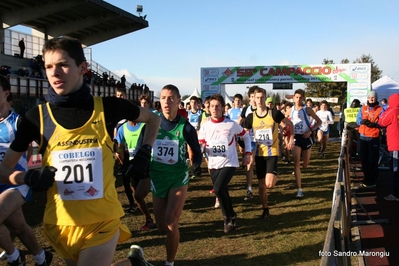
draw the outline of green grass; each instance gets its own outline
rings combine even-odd
[[[269,190],[269,200],[271,217],[264,221],[259,219],[262,212],[258,195],[256,174],[254,182],[254,198],[250,201],[243,201],[246,190],[244,171],[239,168],[229,187],[235,210],[238,214],[237,229],[232,233],[227,235],[223,233],[223,225],[221,209],[214,209],[215,195],[208,193],[212,185],[209,177],[206,173],[202,178],[194,179],[190,184],[184,211],[180,221],[181,240],[175,264],[180,266],[231,265],[320,265],[319,250],[322,250],[331,210],[333,191],[337,170],[337,161],[340,143],[329,143],[325,159],[321,159],[314,146],[309,168],[303,171],[303,186],[305,197],[301,199],[295,199],[296,189],[295,179],[292,173],[294,167],[279,163],[279,179],[276,188]],[[155,230],[144,232],[138,230],[144,223],[144,217],[138,212],[123,217],[123,222],[128,225],[133,235],[131,239],[117,247],[115,259],[123,258],[127,255],[130,244],[137,244],[143,247],[147,259],[155,265],[162,265],[166,258],[164,245],[166,237]],[[51,248],[41,234],[41,222],[45,199],[44,193],[34,194],[34,199],[32,203],[25,204],[24,209],[28,223],[33,227],[40,242],[47,250]],[[122,205],[127,205],[127,200],[122,187],[117,187],[118,192]],[[65,265],[59,257],[55,256],[52,265]],[[152,202],[150,193],[146,200],[152,213]],[[16,239],[15,244],[21,247],[20,243]],[[27,258],[31,264],[31,255]],[[5,265],[4,261],[0,265]]]

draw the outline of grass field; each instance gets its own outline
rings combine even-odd
[[[292,173],[293,169],[292,165],[287,165],[280,161],[279,166],[279,179],[276,188],[269,190],[269,198],[271,217],[265,221],[259,219],[262,212],[257,191],[257,179],[254,180],[254,198],[250,201],[244,201],[246,189],[244,171],[239,168],[230,184],[230,193],[236,211],[238,215],[237,228],[233,233],[226,235],[223,231],[222,213],[220,209],[214,209],[215,196],[209,193],[211,186],[211,180],[207,174],[191,181],[184,211],[180,221],[181,240],[175,264],[176,266],[225,265],[319,265],[320,261],[319,252],[323,246],[331,209],[333,189],[337,171],[337,161],[340,143],[329,143],[325,159],[321,158],[317,151],[317,147],[313,147],[311,164],[309,168],[303,171],[303,186],[305,197],[301,199],[295,199],[296,189],[295,179]],[[144,217],[138,212],[126,215],[122,220],[131,229],[133,236],[129,241],[117,247],[115,259],[126,257],[130,244],[137,244],[143,247],[147,259],[155,265],[162,265],[166,258],[164,245],[165,237],[156,230],[146,231],[138,231],[144,223]],[[32,202],[24,205],[25,218],[35,231],[41,244],[48,250],[52,250],[42,235],[41,229],[45,198],[45,193],[36,193]],[[117,187],[118,192],[122,205],[127,205],[127,200],[122,187]],[[63,261],[56,254],[51,265],[64,265]],[[150,193],[146,200],[152,213],[152,201]],[[31,256],[27,256],[28,265],[34,265]],[[16,245],[24,249],[16,238]],[[3,260],[0,265],[7,265]]]

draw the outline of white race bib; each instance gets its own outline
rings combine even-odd
[[[264,129],[256,130],[256,142],[263,145],[270,146],[273,144],[273,139],[272,128],[267,128],[269,129]]]
[[[98,148],[86,148],[51,152],[53,166],[57,168],[55,179],[60,197],[63,200],[90,200],[102,198],[104,189],[103,178],[102,150],[99,146]]]
[[[176,164],[178,160],[178,154],[179,144],[178,146],[179,141],[177,140],[173,140],[165,139],[163,140],[156,140],[153,147],[153,153],[154,161],[155,161],[166,164]]]
[[[213,140],[209,142],[209,144],[208,148],[209,152],[208,155],[211,156],[221,156],[226,157],[228,152],[228,141],[226,140]]]

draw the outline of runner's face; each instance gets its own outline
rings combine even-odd
[[[195,100],[190,100],[190,103],[191,109],[195,110],[199,109],[197,107],[197,101]]]
[[[126,99],[127,97],[125,96],[127,95],[122,92],[118,91],[116,93],[116,97],[119,98],[121,98]]]
[[[166,89],[162,89],[160,95],[160,102],[163,114],[172,114],[176,113],[179,107],[180,101],[180,97],[177,96],[174,91]]]
[[[70,57],[66,51],[62,50],[57,50],[53,51],[49,51],[44,54],[44,58],[46,74],[47,77],[51,86],[57,94],[62,95],[67,95],[77,90],[82,86],[83,82],[83,76],[87,69],[87,64],[88,63],[84,62],[77,66],[74,60]]]
[[[255,94],[254,93],[250,95],[249,98],[249,103],[251,106],[255,106]]]
[[[256,104],[256,106],[260,108],[265,106],[265,98],[266,98],[264,94],[262,92],[258,92],[254,94],[254,100]]]
[[[218,119],[222,117],[223,116],[223,112],[224,110],[220,102],[221,101],[215,100],[211,100],[210,103],[210,108],[211,117],[215,119]]]
[[[235,98],[234,101],[234,107],[236,108],[240,108],[241,106],[241,99],[237,98]]]
[[[302,105],[303,101],[303,98],[301,94],[297,93],[296,93],[293,98],[294,101],[296,105]]]

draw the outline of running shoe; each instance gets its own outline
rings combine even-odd
[[[237,215],[235,212],[231,220],[233,227],[236,228],[236,223]]]
[[[4,251],[0,254],[0,260],[6,260],[7,258],[5,254],[7,253]]]
[[[252,191],[248,190],[247,189],[247,194],[244,198],[245,201],[250,200],[253,198],[253,194]]]
[[[266,220],[267,218],[271,216],[268,208],[267,208],[263,210],[261,217],[262,220]]]
[[[303,192],[300,190],[299,190],[295,197],[296,198],[303,198],[304,196]]]
[[[130,253],[129,251],[128,257],[132,263],[133,265],[145,266],[153,266],[153,265],[145,260],[144,255],[143,249],[140,246],[136,245],[132,245],[130,248]],[[133,264],[133,260],[136,263]],[[137,264],[138,261],[139,264]]]
[[[156,224],[154,223],[152,218],[150,218],[146,220],[146,222],[141,228],[142,231],[146,231],[151,229],[155,229],[156,228]]]
[[[125,213],[133,213],[139,208],[135,205],[131,205],[128,209],[125,210]]]
[[[224,233],[228,233],[232,232],[235,228],[235,227],[232,222],[231,220],[230,222],[226,224],[225,222],[224,227]]]
[[[51,252],[47,251],[45,251],[45,261],[41,264],[37,264],[36,262],[36,266],[50,266],[51,262],[53,258],[53,254]]]
[[[362,183],[362,187],[365,188],[375,188],[376,186],[376,184],[372,184]]]
[[[214,208],[219,208],[220,207],[220,203],[217,197],[216,198]]]
[[[27,265],[25,263],[25,255],[23,251],[19,250],[20,254],[17,260],[14,261],[10,263],[9,261],[8,264],[8,265],[13,266],[23,266]]]
[[[398,198],[392,194],[389,195],[383,198],[387,201],[399,201],[399,198]]]
[[[323,153],[321,153],[321,157],[324,158],[325,158],[325,154]]]

